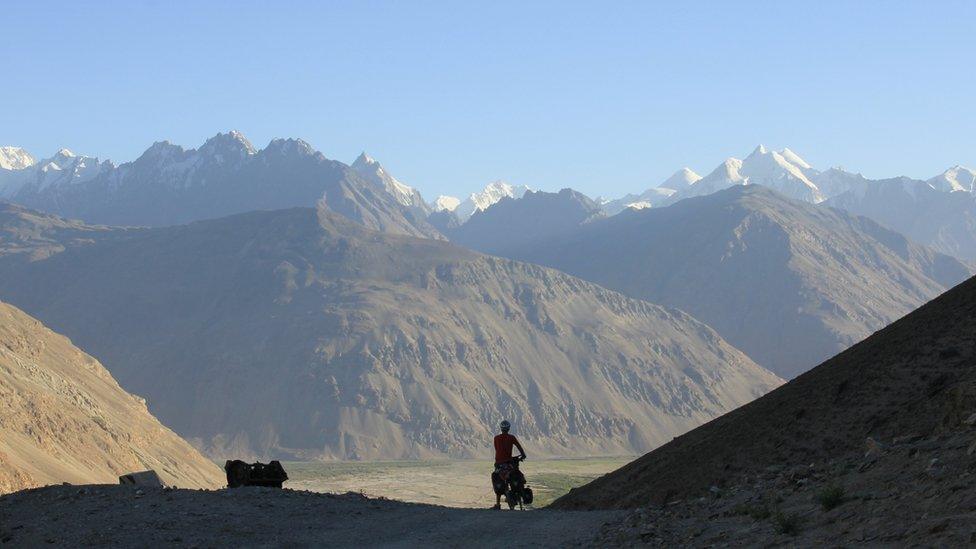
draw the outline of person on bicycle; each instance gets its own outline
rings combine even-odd
[[[514,468],[512,455],[513,447],[518,449],[520,455],[513,460],[524,460],[527,456],[517,438],[509,433],[511,426],[510,421],[504,420],[499,425],[501,433],[494,437],[495,461],[495,468],[492,477],[493,485],[496,496],[496,503],[491,509],[501,510],[501,496],[504,491],[504,483],[507,479],[508,473]]]

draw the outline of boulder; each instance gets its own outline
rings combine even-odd
[[[164,485],[157,473],[153,470],[146,470],[148,471],[137,472],[126,474],[119,477],[119,484],[126,485],[130,485],[154,487],[162,488]]]

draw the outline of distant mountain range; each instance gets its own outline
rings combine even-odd
[[[174,433],[162,425],[147,411],[145,401],[124,391],[98,361],[77,348],[64,336],[54,333],[35,319],[9,304],[0,302],[0,494],[51,484],[66,482],[78,484],[116,484],[121,474],[154,469],[165,483],[188,488],[216,488],[223,485],[223,475],[219,468]]]
[[[681,201],[669,207],[627,211],[609,218],[599,220],[580,197],[567,190],[557,194],[535,193],[518,200],[501,201],[449,234],[468,247],[511,258],[550,266],[636,298],[681,308],[702,320],[760,364],[789,379],[879,329],[971,275],[970,268],[959,261],[916,244],[866,218],[788,198],[760,185],[737,185],[710,195]]]
[[[486,186],[482,191],[473,193],[464,200],[449,196],[439,196],[431,208],[437,211],[452,211],[462,223],[466,221],[475,213],[486,209],[504,198],[520,198],[532,189],[523,185],[514,186],[502,181],[496,181]]]
[[[497,418],[512,418],[524,440],[532,440],[534,455],[603,455],[645,451],[782,383],[704,325],[683,312],[632,299],[545,267],[484,256],[442,241],[377,232],[340,216],[325,206],[250,213],[167,228],[123,229],[87,225],[9,205],[0,208],[0,296],[32,313],[101,359],[124,387],[146,397],[154,414],[213,457],[251,456],[305,459],[383,459],[485,456]]]
[[[583,224],[607,217],[600,205],[582,194],[570,189],[564,189],[558,193],[535,192],[529,191],[520,199],[506,197],[487,209],[477,212],[465,223],[453,228],[449,227],[442,228],[442,232],[457,244],[492,255],[511,256],[511,250],[541,244],[547,240],[573,231]]]
[[[351,166],[326,158],[301,139],[275,139],[265,148],[257,151],[239,131],[216,135],[198,149],[186,149],[168,142],[157,142],[133,162],[116,165],[111,162],[77,155],[63,149],[51,158],[36,162],[20,149],[5,149],[0,165],[0,198],[39,210],[92,223],[139,226],[167,226],[251,211],[301,206],[310,207],[322,200],[330,209],[368,227],[397,234],[440,238],[439,232],[426,222],[427,206],[417,192],[386,173],[378,163],[362,154]]]
[[[497,181],[463,199],[443,195],[428,204],[417,190],[403,183],[363,152],[350,166],[328,159],[300,139],[275,139],[265,149],[257,150],[238,131],[212,137],[201,148],[187,150],[164,141],[155,144],[135,161],[118,165],[62,149],[50,158],[38,160],[20,147],[0,147],[0,199],[91,223],[144,226],[166,226],[260,209],[312,206],[323,199],[330,209],[366,226],[390,233],[435,238],[466,223],[475,213],[486,210],[504,198],[521,199],[530,187]],[[819,170],[788,148],[773,152],[761,145],[743,159],[729,157],[703,178],[689,168],[683,168],[657,186],[618,198],[601,198],[596,201],[608,217],[629,209],[664,207],[690,197],[707,195],[732,186],[761,184],[787,197],[811,203],[824,203],[870,217],[935,249],[969,261],[976,260],[976,171],[958,165],[926,181],[896,179],[873,181],[839,168]]]
[[[903,178],[875,181],[867,181],[853,189],[829,199],[825,204],[869,217],[904,234],[917,242],[925,244],[936,250],[969,261],[976,261],[976,194],[972,190],[973,172],[962,168],[956,167],[939,176],[926,181]]]

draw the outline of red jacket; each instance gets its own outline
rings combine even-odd
[[[513,446],[518,448],[522,455],[525,453],[516,437],[507,433],[502,433],[494,436],[495,459],[495,463],[498,464],[511,461],[512,457],[512,452]]]

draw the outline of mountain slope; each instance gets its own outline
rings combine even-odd
[[[603,210],[597,203],[578,192],[568,189],[564,189],[557,193],[536,192],[530,191],[518,199],[506,197],[482,211],[477,212],[465,223],[453,229],[442,230],[452,242],[493,255],[509,256],[516,250],[537,245],[546,240],[575,230],[581,225],[604,217]]]
[[[959,190],[951,192],[933,187],[933,180],[926,182],[904,178],[868,181],[857,188],[828,200],[827,205],[868,217],[938,251],[969,261],[976,261],[976,194]],[[960,177],[951,180],[958,184]]]
[[[830,461],[852,453],[862,457],[866,437],[888,441],[902,435],[933,435],[941,439],[964,428],[963,422],[976,410],[976,367],[976,279],[970,279],[890,326],[771,393],[682,436],[617,471],[571,493],[554,504],[558,508],[627,508],[696,496],[712,485],[724,486],[757,476],[768,468]],[[895,471],[892,478],[923,477],[924,465],[919,462],[917,472]]]
[[[73,483],[117,483],[118,475],[154,468],[166,484],[195,488],[214,488],[223,484],[221,471],[147,412],[145,401],[123,391],[104,368],[94,359],[73,346],[68,339],[55,333],[13,306],[0,302],[0,494],[48,484]]]
[[[867,336],[944,291],[970,274],[969,269],[958,261],[919,246],[865,218],[785,198],[760,185],[738,186],[704,197],[686,200],[666,208],[632,211],[582,226],[574,233],[514,252],[510,257],[550,266],[637,298],[677,307],[704,321],[762,365],[784,377],[792,377]]]
[[[0,171],[0,198],[32,208],[92,223],[117,225],[166,226],[249,211],[301,206],[312,207],[321,199],[334,211],[373,229],[399,234],[441,238],[438,232],[425,221],[425,212],[401,203],[402,198],[388,188],[392,183],[362,165],[359,170],[326,158],[301,139],[276,139],[259,151],[239,131],[214,136],[198,149],[187,149],[165,142],[157,142],[136,160],[119,166],[63,151],[53,158],[23,169]]]
[[[308,458],[395,458],[486,455],[491,430],[501,417],[511,418],[536,455],[617,454],[649,449],[706,420],[750,400],[780,382],[710,330],[682,312],[631,299],[549,269],[480,255],[443,242],[373,232],[321,208],[251,213],[173,228],[130,231],[118,237],[68,243],[63,252],[30,263],[0,257],[0,295],[63,331],[100,357],[125,387],[148,397],[152,412],[215,456],[250,455]]]
[[[380,163],[363,152],[351,165],[352,169],[375,186],[381,187],[389,194],[395,198],[398,203],[416,211],[417,215],[424,217],[431,213],[431,210],[417,190],[403,183],[386,171]]]

